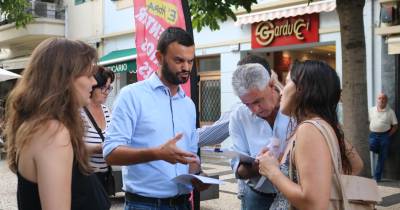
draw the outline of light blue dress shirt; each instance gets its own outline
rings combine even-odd
[[[256,157],[260,153],[261,149],[266,147],[270,142],[270,137],[275,136],[281,141],[280,146],[280,151],[282,152],[286,146],[286,140],[288,136],[290,118],[280,112],[277,113],[273,128],[270,125],[267,121],[255,115],[242,103],[231,115],[229,126],[229,130],[233,145],[231,149],[246,154],[252,157]],[[271,193],[275,192],[273,185],[267,180],[258,190],[265,193]],[[231,164],[236,177],[237,175],[237,169],[240,162],[236,159],[232,159]],[[260,177],[256,177],[251,179],[247,182],[251,187],[255,187]]]
[[[194,103],[188,98],[180,87],[176,95],[171,96],[168,88],[163,84],[155,73],[149,79],[132,84],[127,86],[122,89],[114,105],[113,113],[110,125],[106,132],[105,141],[103,147],[103,154],[105,158],[116,148],[120,146],[138,148],[153,148],[161,145],[179,133],[183,133],[183,137],[176,143],[177,147],[183,150],[197,154],[198,145],[196,132],[196,115]],[[188,173],[189,169],[188,165],[180,164],[171,164],[165,161],[159,160],[139,164],[135,164],[122,167],[123,183],[123,189],[128,192],[135,193],[143,196],[161,198],[171,197],[180,194],[187,194],[192,190],[190,186],[184,186],[173,182],[170,180],[179,175]]]

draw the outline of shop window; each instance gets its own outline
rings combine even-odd
[[[219,72],[220,70],[220,58],[219,56],[217,57],[210,57],[202,58],[198,60],[198,71],[201,72],[211,72],[211,71],[215,72]]]
[[[75,5],[78,5],[83,3],[87,0],[75,0]]]
[[[199,87],[199,100],[200,124],[203,125],[210,124],[215,121],[219,119],[221,112],[221,97],[220,66],[220,56],[216,57],[199,58],[196,63],[200,78]]]

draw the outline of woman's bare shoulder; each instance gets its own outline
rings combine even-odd
[[[70,145],[71,143],[70,135],[68,130],[60,121],[54,120],[50,120],[46,122],[41,126],[39,128],[34,134],[31,143],[40,146],[42,149],[46,149],[48,147],[57,147]]]
[[[301,139],[304,135],[305,136],[311,137],[309,136],[316,137],[322,137],[322,135],[318,128],[314,125],[306,122],[307,123],[303,123],[299,124],[299,125],[296,131],[296,137],[298,138],[300,137]]]
[[[296,131],[296,146],[303,145],[305,146],[304,149],[308,149],[311,150],[315,148],[319,148],[320,146],[325,147],[326,145],[325,139],[323,135],[320,130],[316,126],[311,123],[301,123],[298,127]],[[323,123],[327,123],[325,122],[319,122],[320,124]],[[331,129],[330,125],[328,129]],[[318,147],[313,147],[316,146]]]

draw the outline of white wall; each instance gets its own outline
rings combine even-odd
[[[223,23],[220,23],[221,30],[217,31],[212,31],[207,27],[202,29],[202,31],[198,32],[194,28],[194,39],[197,47],[200,47],[208,45],[225,45],[233,42],[237,43],[242,40],[250,40],[251,35],[250,30],[250,25],[245,25],[239,26],[235,25],[233,20],[229,20]]]
[[[117,2],[109,0],[103,0],[105,5],[104,10],[104,34],[106,35],[108,34],[122,32],[131,30],[135,28],[134,19],[134,8],[130,7],[122,9],[118,9],[117,6]]]
[[[111,51],[127,49],[131,48],[135,48],[135,39],[134,34],[129,34],[125,35],[111,38],[104,39],[104,54],[107,54],[111,52]]]
[[[66,20],[67,26],[66,33],[66,37],[72,39],[78,39],[91,42],[91,40],[101,36],[103,32],[103,0],[89,0],[81,4],[75,5],[75,0],[67,0],[66,3]]]
[[[339,27],[339,19],[336,10],[335,10],[331,12],[324,12],[320,13],[320,28],[332,28]]]
[[[368,107],[372,107],[375,103],[375,99],[377,95],[382,89],[382,78],[381,74],[382,62],[382,55],[388,56],[386,52],[382,52],[382,45],[386,45],[383,40],[381,36],[375,35],[374,28],[378,26],[379,22],[380,6],[378,1],[367,0],[364,9],[364,23],[366,51],[366,55],[367,59],[366,63],[367,71],[367,81],[368,103]]]

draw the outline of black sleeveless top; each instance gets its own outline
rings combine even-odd
[[[71,199],[71,210],[106,210],[110,209],[110,202],[106,193],[104,189],[99,181],[94,174],[88,176],[81,173],[78,167],[78,162],[74,161],[73,166],[72,174]],[[18,210],[41,210],[41,207],[37,183],[34,183],[26,179],[18,172],[17,173],[18,181],[17,192]]]

